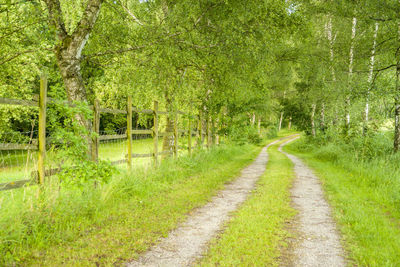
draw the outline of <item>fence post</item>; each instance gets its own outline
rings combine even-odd
[[[133,169],[132,168],[132,97],[130,96],[128,96],[127,103],[127,141],[128,149],[127,162],[129,170]]]
[[[154,145],[153,158],[155,166],[159,165],[158,164],[158,101],[154,101],[154,108],[153,112],[154,120],[154,124],[153,137]]]
[[[191,123],[191,115],[189,111],[188,118],[188,152],[189,156],[191,155],[192,151],[192,131],[191,126],[192,128]]]
[[[178,121],[177,123],[178,117],[177,113],[176,111],[174,118],[174,156],[177,157],[178,155]]]
[[[40,83],[39,106],[39,113],[38,146],[38,180],[39,184],[43,184],[45,179],[45,168],[46,146],[46,110],[47,88],[47,76],[44,74],[41,75]]]
[[[202,148],[203,133],[202,116],[202,112],[200,108],[198,118],[198,147],[201,148]]]
[[[208,113],[207,112],[206,125],[206,134],[207,144],[207,148],[208,150],[211,146],[210,141],[210,118]]]
[[[100,119],[100,109],[99,100],[97,99],[95,99],[93,108],[93,112],[94,116],[93,119],[93,125],[92,129],[95,134],[93,137],[92,142],[92,160],[97,163],[98,159],[99,137]]]
[[[216,121],[213,115],[211,118],[211,137],[212,141],[211,143],[213,146],[216,145],[216,136],[215,125]]]

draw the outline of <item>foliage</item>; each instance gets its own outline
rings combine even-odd
[[[240,145],[243,145],[248,143],[257,145],[261,144],[262,140],[262,138],[255,127],[251,126],[245,126],[237,125],[229,128],[228,135],[229,139],[233,142]]]
[[[95,185],[100,184],[104,184],[109,182],[114,174],[115,174],[116,168],[107,161],[100,160],[99,162],[88,161],[84,161],[75,165],[71,167],[64,167],[61,172],[58,176],[63,184],[71,185],[75,186],[82,187],[89,182],[94,182]]]

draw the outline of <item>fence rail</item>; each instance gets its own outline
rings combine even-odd
[[[26,144],[8,143],[0,143],[0,150],[37,150],[38,148],[38,146],[33,144]]]
[[[99,147],[100,141],[117,140],[127,139],[127,149],[128,153],[124,159],[111,161],[112,166],[126,163],[131,170],[132,166],[132,158],[153,158],[154,166],[158,166],[158,156],[168,155],[172,154],[177,157],[180,149],[187,150],[190,155],[195,146],[192,146],[192,136],[198,136],[197,147],[206,139],[207,148],[209,148],[214,138],[213,136],[214,132],[210,126],[211,119],[204,120],[203,116],[201,112],[197,120],[195,133],[193,133],[192,124],[193,116],[182,111],[167,112],[158,110],[158,102],[154,101],[153,109],[139,109],[132,106],[132,98],[128,95],[126,110],[101,107],[98,100],[95,100],[94,105],[89,107],[93,110],[93,126],[92,131],[96,133],[92,139],[91,157],[93,161],[98,161],[99,155]],[[46,177],[54,175],[62,170],[61,168],[45,169],[46,145],[46,140],[49,144],[53,143],[51,137],[46,137],[46,103],[65,103],[74,107],[74,104],[65,100],[59,100],[47,97],[47,78],[42,75],[40,83],[40,94],[33,96],[31,100],[0,98],[0,105],[14,105],[34,107],[39,107],[39,130],[37,139],[31,139],[29,144],[7,143],[0,143],[0,150],[38,150],[38,162],[37,169],[31,172],[30,179],[4,183],[0,184],[0,191],[23,187],[23,186],[37,184],[43,184]],[[126,114],[127,126],[126,133],[122,134],[100,135],[100,113],[122,114]],[[132,135],[151,135],[153,139],[153,153],[133,153],[132,148],[133,144],[132,139]],[[153,129],[132,129],[132,116],[133,112],[145,114],[149,114],[153,116]],[[173,117],[173,131],[169,132],[163,132],[159,131],[159,117],[162,115],[168,115]],[[158,146],[158,141],[159,137],[166,137],[173,138],[173,150],[159,151]],[[182,119],[187,119],[187,129],[179,129],[177,121],[179,115],[183,115]],[[187,145],[183,146],[178,143],[182,134],[187,136]],[[206,131],[202,130],[205,125]]]

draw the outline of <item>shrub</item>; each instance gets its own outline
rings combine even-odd
[[[256,145],[261,143],[262,142],[262,138],[255,127],[238,125],[236,125],[229,128],[228,133],[229,139],[233,142],[240,145],[243,145],[247,143],[256,144]]]

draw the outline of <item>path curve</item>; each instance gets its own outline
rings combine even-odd
[[[255,188],[257,180],[262,176],[266,169],[266,165],[268,160],[267,148],[273,144],[288,137],[284,137],[274,142],[263,148],[261,152],[253,163],[242,170],[240,177],[230,183],[204,206],[194,211],[184,223],[170,233],[168,237],[164,238],[155,246],[141,256],[137,260],[127,265],[132,267],[141,266],[189,266],[195,262],[205,251],[208,243],[217,233],[222,227],[224,222],[228,220],[230,213],[237,209],[240,204],[244,202],[251,191]]]
[[[298,158],[292,155],[282,151],[282,147],[299,138],[295,138],[284,143],[280,146],[279,151],[285,154],[294,164],[294,169],[297,177],[294,182],[291,190],[292,200],[294,204],[294,208],[299,211],[299,224],[296,229],[301,233],[296,242],[298,245],[294,247],[292,264],[295,266],[334,266],[336,267],[345,266],[344,252],[340,242],[340,238],[334,222],[331,215],[330,207],[324,197],[324,194],[319,180],[307,166]]]

